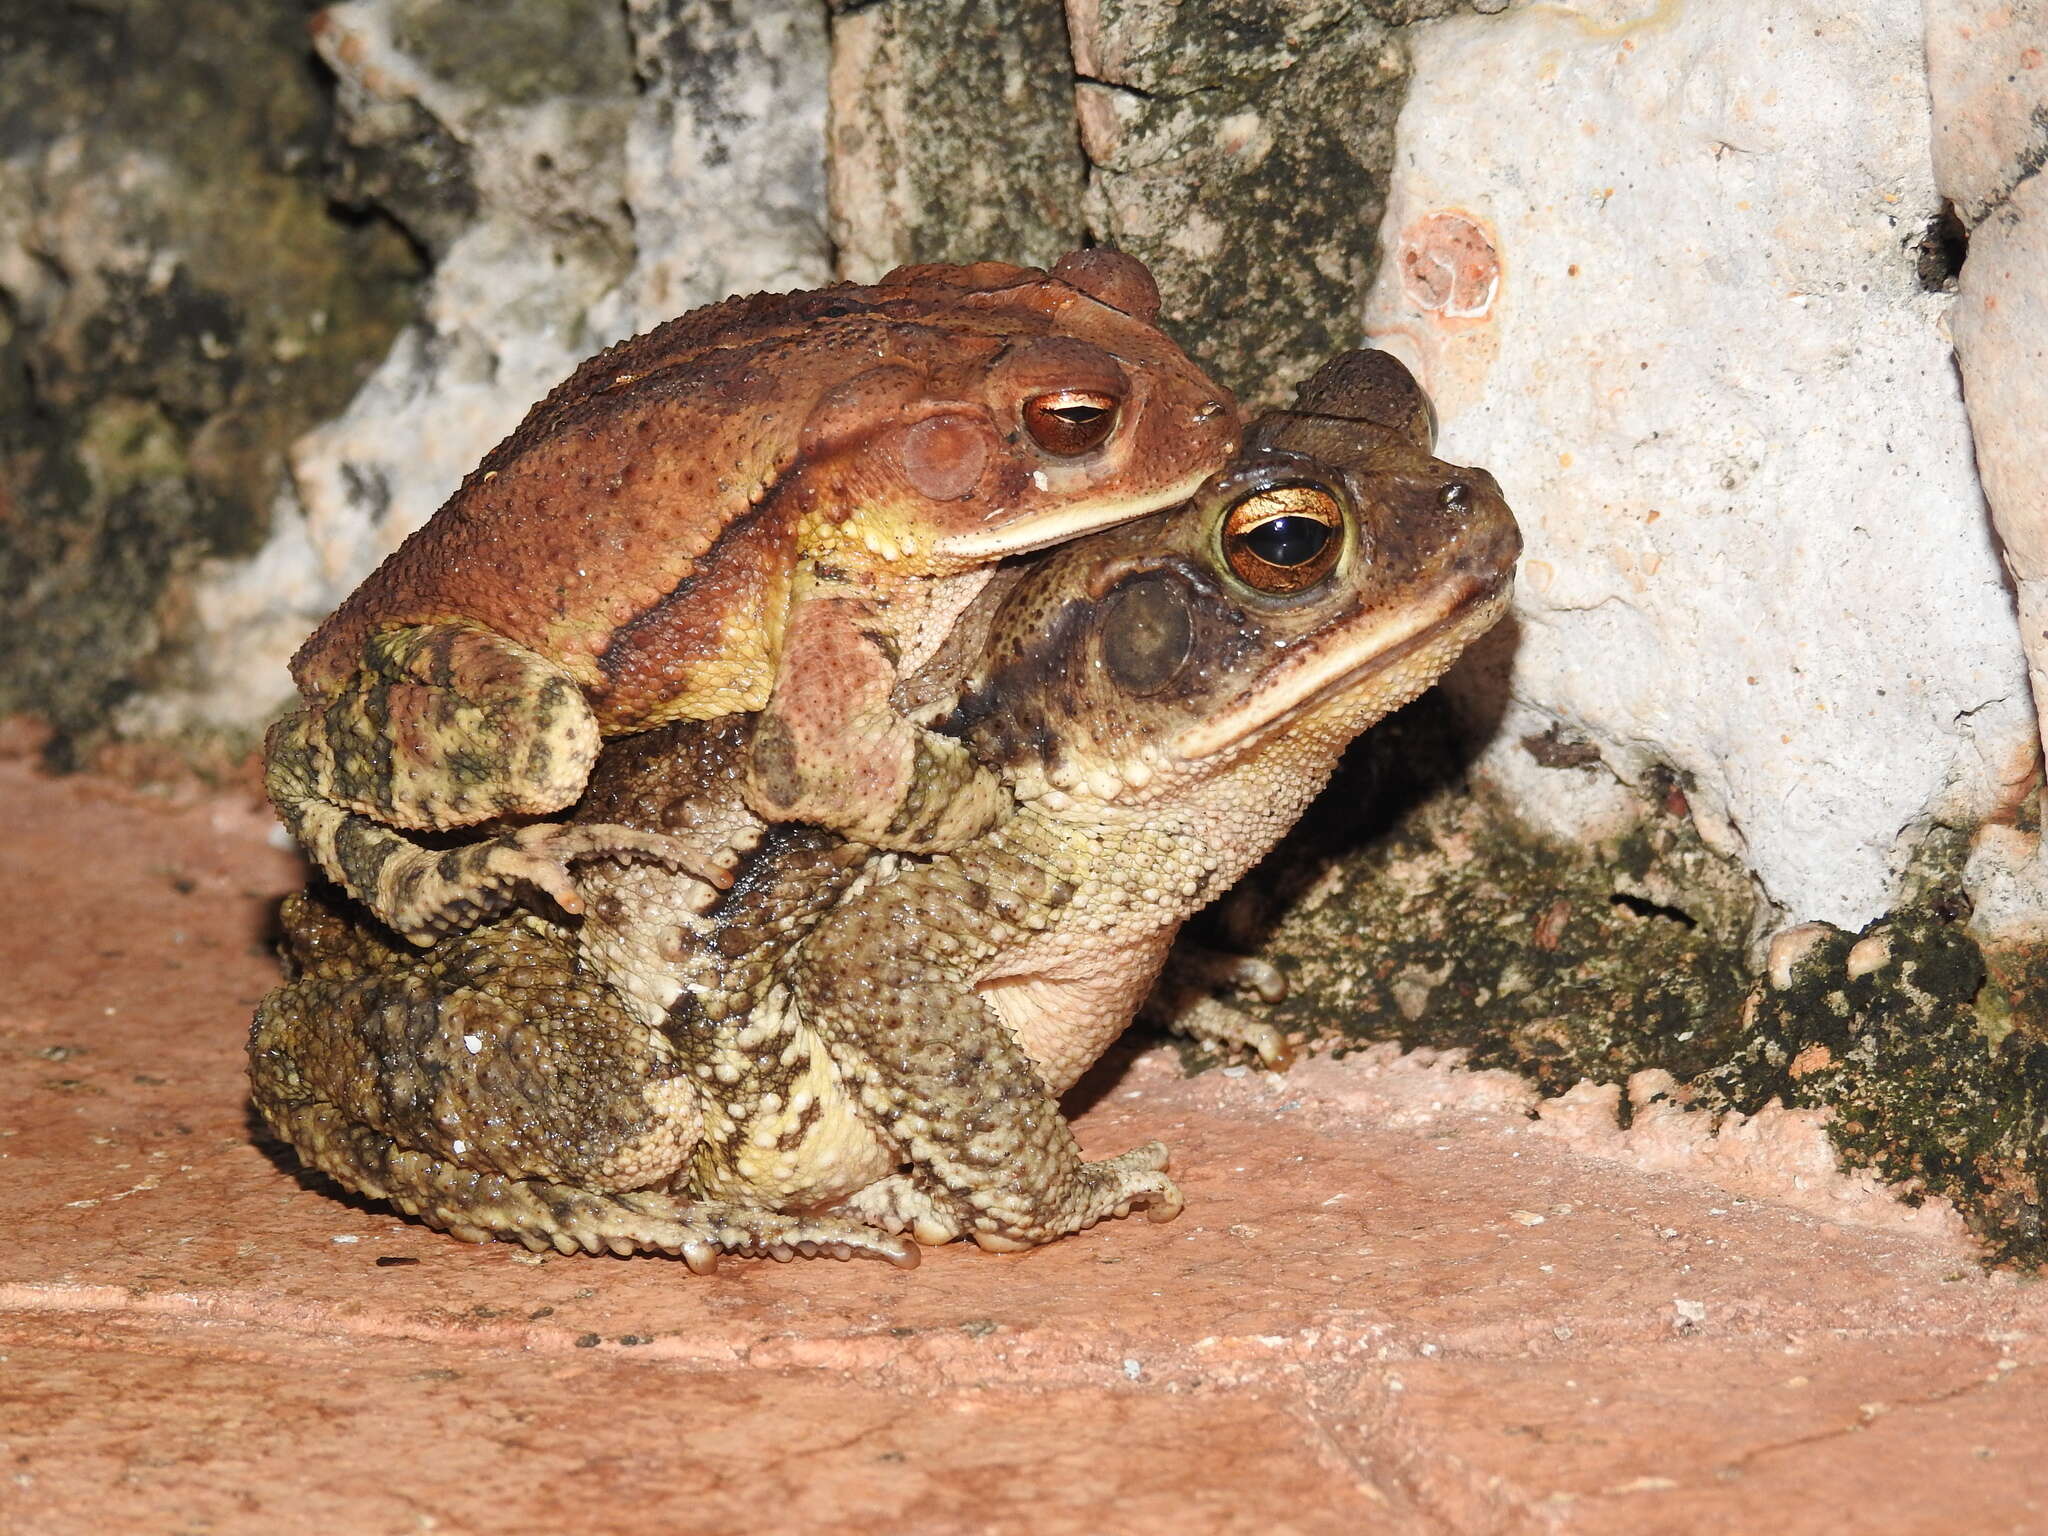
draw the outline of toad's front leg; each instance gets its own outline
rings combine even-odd
[[[360,670],[348,684],[277,723],[266,742],[266,786],[287,828],[316,863],[385,923],[420,944],[493,915],[533,889],[543,892],[572,914],[583,908],[574,863],[614,855],[656,862],[703,882],[706,907],[730,880],[740,849],[621,827],[538,823],[441,850],[422,846],[398,830],[445,831],[499,818],[546,815],[572,804],[584,788],[600,744],[599,725],[577,681],[552,661],[508,639],[472,624],[439,623],[380,632],[365,643]]]
[[[897,638],[877,599],[844,592],[813,577],[801,582],[786,623],[776,680],[753,737],[746,781],[747,803],[767,821],[808,821],[873,847],[920,853],[950,850],[985,832],[1009,803],[1008,792],[959,742],[917,726],[900,714],[894,699],[898,678]]]
[[[1005,1251],[1034,1246],[1141,1208],[1153,1222],[1171,1220],[1184,1201],[1165,1171],[1168,1150],[1157,1141],[1105,1161],[1085,1162],[1054,1096],[1018,1038],[975,993],[970,980],[979,962],[1015,944],[1072,893],[1057,878],[1018,863],[966,872],[958,861],[941,859],[857,896],[821,923],[796,953],[792,977],[799,1008],[824,1041],[867,1117],[905,1154],[933,1205],[917,1210],[865,1210],[867,1217],[940,1235],[948,1225],[935,1208],[943,1196],[952,1205],[953,1225],[988,1250]]]

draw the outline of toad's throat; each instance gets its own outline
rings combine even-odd
[[[1363,690],[1381,680],[1388,684],[1378,714],[1383,716],[1416,696],[1440,675],[1469,642],[1492,627],[1505,612],[1513,583],[1511,569],[1489,581],[1461,574],[1439,586],[1427,599],[1368,625],[1350,625],[1301,651],[1244,696],[1178,734],[1170,748],[1182,761],[1201,761],[1242,742],[1261,731],[1292,720],[1333,699]],[[1398,681],[1392,675],[1411,661],[1422,664]]]

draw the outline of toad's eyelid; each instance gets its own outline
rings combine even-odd
[[[1344,523],[1343,508],[1334,495],[1320,487],[1308,485],[1285,485],[1266,488],[1245,496],[1229,507],[1224,520],[1224,535],[1234,537],[1281,518],[1300,517],[1334,528]]]
[[[1342,520],[1336,512],[1319,507],[1280,507],[1257,512],[1238,525],[1244,529],[1261,526],[1276,520],[1288,518],[1303,518],[1329,526],[1338,526]]]
[[[1024,402],[1023,413],[1025,427],[1040,449],[1061,457],[1076,457],[1099,448],[1118,427],[1120,398],[1100,391],[1069,388],[1036,394]]]

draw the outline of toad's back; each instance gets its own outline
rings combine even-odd
[[[1056,311],[1043,273],[991,263],[959,269],[907,269],[880,284],[738,298],[679,317],[588,360],[532,410],[427,523],[406,540],[303,646],[292,663],[300,689],[316,694],[337,686],[359,667],[363,639],[383,629],[448,620],[472,622],[559,660],[600,700],[630,665],[636,629],[711,565],[718,567],[718,592],[703,594],[707,621],[739,613],[759,628],[780,606],[804,499],[772,496],[807,457],[820,456],[877,424],[873,411],[829,409],[836,389],[879,368],[906,368],[933,382],[984,371],[1007,345],[1052,330]],[[632,712],[632,700],[619,698],[610,712]]]

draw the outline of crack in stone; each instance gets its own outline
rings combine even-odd
[[[1075,86],[1096,86],[1108,91],[1152,104],[1175,104],[1195,101],[1203,97],[1216,95],[1226,88],[1217,84],[1197,84],[1175,91],[1153,90],[1125,82],[1110,80],[1075,71],[1071,78]]]
[[[1975,216],[1970,222],[1972,227],[1987,221],[1995,214],[2008,213],[2017,190],[2048,167],[2048,104],[2034,107],[2030,117],[2035,132],[2034,137],[2012,160],[2013,175],[1998,191],[1975,208]]]
[[[1961,724],[1983,711],[2008,703],[2010,694],[2002,694],[1970,707],[1959,710],[1953,718],[1952,724]]]
[[[1874,1413],[1866,1406],[1856,1422],[1757,1448],[1723,1464],[1723,1471],[1745,1472],[1750,1464],[1766,1457],[1844,1438],[1849,1435],[1863,1432],[1880,1419],[1896,1413],[1916,1411],[1951,1403],[2018,1376],[2026,1367],[2022,1365],[2010,1371],[1993,1370],[1944,1391],[1902,1402],[1883,1402]]]
[[[1076,85],[1090,85],[1147,102],[1153,102],[1163,99],[1158,94],[1124,82],[1113,81],[1076,72],[1071,78]]]

